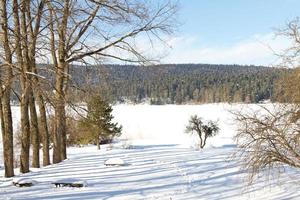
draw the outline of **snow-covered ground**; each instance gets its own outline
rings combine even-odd
[[[235,125],[231,115],[228,110],[241,108],[241,105],[216,104],[209,104],[205,105],[186,105],[182,106],[170,105],[165,106],[133,105],[119,105],[114,107],[114,113],[116,120],[123,125],[124,133],[120,142],[114,145],[112,149],[106,145],[98,152],[94,146],[79,148],[68,148],[69,159],[61,163],[40,169],[32,169],[32,172],[20,176],[34,180],[36,185],[28,188],[19,188],[12,185],[12,179],[0,178],[0,199],[105,199],[168,199],[217,199],[300,199],[300,173],[296,170],[290,169],[278,179],[266,181],[266,177],[262,177],[248,188],[245,182],[248,174],[240,170],[241,162],[230,157],[236,149],[232,137],[235,131]],[[219,135],[209,141],[206,149],[200,151],[195,149],[197,137],[192,138],[183,131],[191,114],[197,114],[205,119],[218,120],[221,130]],[[50,183],[63,178],[70,178],[87,182],[87,187],[81,188],[56,188]],[[120,158],[127,164],[123,166],[104,166],[105,161],[111,158]],[[249,106],[258,110],[256,105]]]
[[[217,121],[220,127],[220,133],[217,137],[209,139],[207,145],[217,147],[229,144],[233,144],[232,136],[235,128],[232,115],[228,111],[242,108],[242,105],[216,104],[205,104],[203,105],[162,105],[158,106],[152,105],[119,105],[114,107],[113,114],[115,116],[115,120],[123,125],[123,134],[120,138],[127,139],[131,142],[139,144],[146,142],[157,144],[179,144],[184,145],[187,147],[196,145],[198,138],[185,133],[185,127],[188,123],[190,117],[195,114],[203,118],[203,120],[210,120]]]

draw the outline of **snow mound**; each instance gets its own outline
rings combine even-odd
[[[124,166],[126,164],[125,161],[120,158],[111,158],[107,160],[106,159],[105,164],[107,166]]]
[[[13,184],[14,185],[20,187],[26,186],[29,187],[31,186],[36,182],[29,178],[14,178],[12,182]]]

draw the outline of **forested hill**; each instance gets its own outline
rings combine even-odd
[[[282,75],[286,70],[274,68],[257,66],[223,65],[197,64],[167,64],[165,65],[146,66],[124,65],[114,65],[82,67],[78,66],[73,67],[71,72],[74,82],[80,86],[86,86],[96,93],[99,92],[111,101],[120,101],[129,100],[136,103],[140,103],[146,100],[154,104],[177,103],[175,104],[190,103],[230,102],[258,102],[270,98],[274,100],[275,84],[276,79]]]

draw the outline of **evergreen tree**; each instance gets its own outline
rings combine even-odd
[[[121,136],[122,126],[117,125],[119,124],[117,123],[112,122],[113,118],[114,118],[112,114],[113,109],[112,108],[108,103],[99,96],[94,96],[88,101],[87,108],[87,114],[86,118],[82,119],[80,122],[79,126],[83,129],[84,129],[87,134],[82,137],[88,137],[85,139],[89,139],[93,141],[97,144],[97,148],[100,149],[100,143],[104,141],[110,141],[115,137]]]

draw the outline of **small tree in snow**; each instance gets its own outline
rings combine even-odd
[[[100,149],[100,142],[106,140],[111,140],[115,137],[117,137],[121,135],[122,126],[119,126],[118,123],[112,123],[113,117],[111,113],[112,111],[112,107],[105,101],[99,96],[93,96],[87,105],[88,109],[87,110],[87,116],[85,119],[81,120],[79,126],[88,134],[85,134],[85,139],[90,139],[94,141],[97,145],[98,149]]]
[[[190,133],[194,134],[195,133],[199,136],[200,142],[201,143],[199,145],[202,150],[206,144],[206,141],[208,137],[212,137],[216,135],[219,131],[219,128],[217,123],[212,121],[204,122],[203,121],[201,118],[196,115],[192,115],[190,119],[185,131],[186,133]]]

